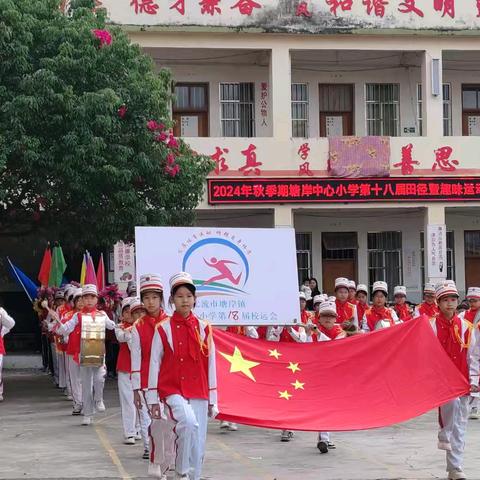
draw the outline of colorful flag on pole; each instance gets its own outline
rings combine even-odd
[[[98,291],[101,292],[105,287],[105,269],[104,264],[103,253],[101,253],[100,258],[98,264],[96,276],[97,284]]]
[[[49,279],[52,259],[50,247],[50,244],[48,243],[44,253],[39,272],[37,277],[42,287],[47,287],[49,283]]]
[[[88,251],[87,254],[86,269],[85,284],[92,284],[96,285],[97,281],[93,260]]]
[[[61,246],[57,245],[53,247],[51,266],[48,285],[51,286],[60,287],[62,283],[64,273],[66,269],[66,264]]]
[[[85,284],[86,272],[87,264],[86,257],[86,253],[84,253],[83,256],[81,268],[80,277],[80,284],[83,286]]]
[[[414,418],[455,398],[468,394],[471,386],[447,355],[433,332],[428,317],[420,319],[364,335],[360,334],[347,339],[303,344],[295,343],[278,343],[256,340],[214,328],[216,354],[220,420],[270,428],[312,431],[353,431],[387,426]]]
[[[14,265],[8,256],[7,259],[12,275],[15,279],[22,287],[31,302],[37,297],[37,292],[38,288],[36,284],[19,268]]]

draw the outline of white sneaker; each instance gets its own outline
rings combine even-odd
[[[106,409],[104,404],[103,400],[99,400],[101,401],[97,401],[95,405],[97,412],[105,412]]]
[[[92,422],[92,418],[89,416],[84,416],[82,422],[81,426],[82,425],[87,426],[91,424]]]
[[[148,470],[148,476],[162,480],[167,480],[166,476],[162,474],[161,469],[159,464],[151,463],[149,463]]]
[[[229,423],[228,430],[231,431],[237,431],[238,429],[238,427],[236,423]]]
[[[450,471],[449,471],[448,475],[448,479],[451,480],[466,480],[466,477],[462,469],[461,468],[457,468],[457,469]]]
[[[4,400],[4,399],[3,395],[0,395],[0,402],[3,402]]]
[[[221,421],[220,425],[220,429],[228,429],[230,425],[229,422],[223,421]]]
[[[136,441],[137,440],[142,440],[142,437],[140,433],[136,433],[134,437]]]
[[[469,415],[469,419],[473,419],[476,420],[480,419],[480,414],[479,416],[478,408],[476,407],[472,407],[472,408]]]
[[[452,449],[450,442],[438,441],[438,449],[447,451],[451,451]]]
[[[124,444],[129,445],[134,445],[135,443],[135,437],[132,436],[130,437],[125,438],[124,443]]]
[[[73,399],[73,398],[69,393],[67,396],[67,400],[72,401]]]

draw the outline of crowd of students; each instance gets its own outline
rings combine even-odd
[[[37,309],[45,333],[51,340],[51,353],[55,382],[72,401],[72,416],[82,415],[81,425],[89,426],[96,412],[105,411],[103,393],[106,371],[104,363],[95,366],[81,360],[82,344],[86,339],[81,332],[88,319],[113,332],[119,344],[116,366],[125,444],[133,444],[142,439],[144,459],[149,459],[148,474],[165,480],[168,469],[174,468],[176,479],[200,480],[205,447],[208,418],[214,418],[218,412],[216,383],[215,350],[211,326],[195,316],[196,287],[189,273],[181,272],[170,278],[171,295],[168,301],[174,313],[170,316],[164,311],[163,282],[158,274],[141,275],[138,294],[135,283],[130,283],[124,300],[116,297],[109,309],[110,317],[98,307],[98,293],[95,285],[68,285],[54,293],[53,297],[41,299]],[[466,479],[462,469],[465,432],[468,418],[479,419],[478,403],[480,312],[480,288],[470,287],[467,295],[468,309],[460,308],[458,291],[453,281],[425,285],[423,302],[418,307],[408,303],[406,287],[394,286],[394,304],[388,305],[389,286],[381,280],[373,284],[370,304],[368,288],[345,278],[336,278],[334,295],[322,294],[314,278],[301,285],[299,295],[301,322],[294,325],[238,326],[226,328],[230,332],[273,342],[319,342],[344,339],[352,335],[360,335],[423,318],[428,319],[443,348],[471,385],[471,395],[456,399],[440,407],[438,447],[446,451],[448,478],[454,480]],[[328,432],[318,432],[317,447],[322,454],[335,447]],[[0,308],[0,339],[13,327],[14,321]],[[281,441],[291,441],[294,432],[282,431]],[[221,422],[220,428],[236,431],[236,424]],[[0,340],[0,374],[4,348]]]

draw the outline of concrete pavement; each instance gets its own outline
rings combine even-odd
[[[322,456],[315,447],[316,438],[314,433],[297,433],[291,443],[280,443],[278,431],[239,426],[239,431],[226,433],[219,431],[218,422],[212,422],[209,430],[204,478],[210,480],[396,480],[404,479],[419,480],[445,478],[444,453],[436,449],[436,411],[409,422],[380,430],[335,433],[331,436],[338,448]],[[115,478],[132,479],[146,478],[147,461],[140,459],[143,451],[140,441],[134,446],[123,445],[119,404],[115,381],[108,379],[105,392],[106,413],[97,415],[94,426],[80,427],[81,417],[72,417],[70,404],[53,385],[49,376],[36,372],[5,372],[5,401],[0,404],[0,479],[101,478]],[[470,421],[467,439],[465,469],[470,480],[480,480],[480,421]],[[312,416],[320,408],[312,404]]]

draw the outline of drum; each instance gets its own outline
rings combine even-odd
[[[80,357],[80,365],[83,366],[99,367],[104,365],[105,359],[105,340],[106,316],[103,314],[92,315],[88,314],[82,314]]]

